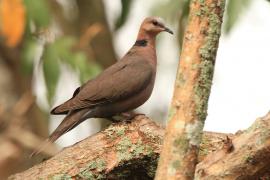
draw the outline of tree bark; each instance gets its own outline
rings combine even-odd
[[[105,69],[117,61],[117,59],[113,44],[113,40],[109,26],[107,21],[106,14],[103,1],[97,0],[77,0],[77,2],[79,10],[79,23],[80,31],[77,32],[81,34],[83,33],[81,32],[85,32],[89,26],[93,25],[95,24],[100,26],[101,30],[89,43],[93,50],[94,56],[97,62],[101,64]],[[106,53],[104,53],[104,49],[106,49]]]
[[[50,159],[23,172],[9,177],[9,179],[62,179],[153,179],[155,174],[158,159],[164,134],[164,128],[156,124],[155,122],[144,116],[138,116],[133,119],[131,123],[125,122],[110,125],[108,128],[74,145],[64,149],[59,153]],[[257,179],[268,176],[269,172],[270,146],[270,112],[265,117],[258,119],[251,127],[244,131],[234,134],[228,134],[208,132],[204,132],[200,148],[199,159],[200,163],[198,164],[195,176],[196,179]]]
[[[259,118],[255,121],[251,127],[244,131],[238,132],[234,138],[230,142],[228,148],[222,149],[206,156],[204,160],[198,164],[196,168],[195,179],[206,180],[213,180],[218,179],[229,180],[233,179],[242,180],[251,180],[258,179],[261,177],[269,175],[270,169],[269,170],[270,164],[270,112],[265,117]]]
[[[193,179],[196,165],[198,152],[205,120],[207,115],[207,108],[214,70],[215,61],[221,29],[223,14],[225,6],[225,0],[192,0],[190,4],[190,12],[187,27],[184,36],[181,58],[176,79],[173,98],[168,119],[168,123],[162,151],[156,176],[156,180],[177,179]]]

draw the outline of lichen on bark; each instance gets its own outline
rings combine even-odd
[[[64,180],[81,179],[153,179],[156,169],[159,154],[164,133],[164,129],[156,124],[148,118],[142,116],[135,119],[130,123],[121,123],[112,125],[105,130],[94,135],[72,146],[66,148],[54,157],[43,162],[24,172],[9,177],[9,179],[15,180],[28,179],[26,180],[45,179]],[[258,179],[261,177],[269,177],[270,141],[270,113],[264,117],[259,119],[248,129],[234,135],[228,134],[208,132],[204,132],[202,141],[200,145],[200,151],[195,179],[233,179]],[[144,144],[144,151],[140,148],[133,153],[135,157],[128,160],[119,161],[116,157],[116,148],[121,140],[127,138],[135,144],[139,138],[142,142],[138,141],[138,144]],[[108,129],[126,129],[125,134],[115,139],[108,138]],[[179,160],[174,160],[170,165],[169,171],[174,174],[176,170],[186,164]],[[227,139],[231,139],[233,150],[229,151],[225,148]],[[188,141],[184,141],[180,139],[175,142],[176,147],[185,146]],[[123,143],[128,145],[128,149],[132,152],[132,146],[127,143]],[[188,178],[192,175],[187,174]]]
[[[106,161],[104,159],[100,158],[97,159],[87,164],[85,168],[81,168],[80,172],[78,173],[78,177],[85,179],[103,179],[104,177],[104,171],[106,167]]]
[[[207,115],[207,110],[208,100],[212,83],[216,55],[221,29],[222,19],[224,10],[225,0],[192,0],[190,4],[190,12],[184,38],[181,55],[179,63],[173,98],[169,112],[167,131],[164,141],[163,149],[160,160],[156,177],[157,180],[170,179],[192,179],[197,161],[198,152],[205,120]]]
[[[211,88],[214,71],[215,60],[220,34],[221,32],[222,16],[225,6],[225,1],[220,0],[218,4],[213,3],[207,6],[204,0],[200,0],[200,12],[199,14],[203,13],[208,20],[208,26],[206,31],[204,30],[200,32],[206,35],[205,41],[202,45],[199,50],[200,58],[201,56],[201,61],[198,67],[199,69],[199,76],[195,85],[194,89],[195,93],[196,113],[198,117],[201,121],[205,121],[207,114],[207,106]],[[218,10],[216,6],[220,8]]]

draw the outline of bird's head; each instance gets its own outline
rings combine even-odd
[[[163,19],[159,17],[147,17],[143,22],[140,29],[142,31],[145,33],[150,34],[155,36],[156,35],[161,32],[165,31],[171,34],[173,34],[173,31],[169,29],[169,28],[165,26]]]

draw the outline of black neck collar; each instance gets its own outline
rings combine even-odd
[[[135,46],[143,47],[147,46],[148,41],[145,39],[141,39],[143,40],[137,40],[134,45]]]

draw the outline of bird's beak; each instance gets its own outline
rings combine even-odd
[[[173,31],[168,28],[169,27],[164,27],[164,31],[169,32],[167,33],[173,34]]]

